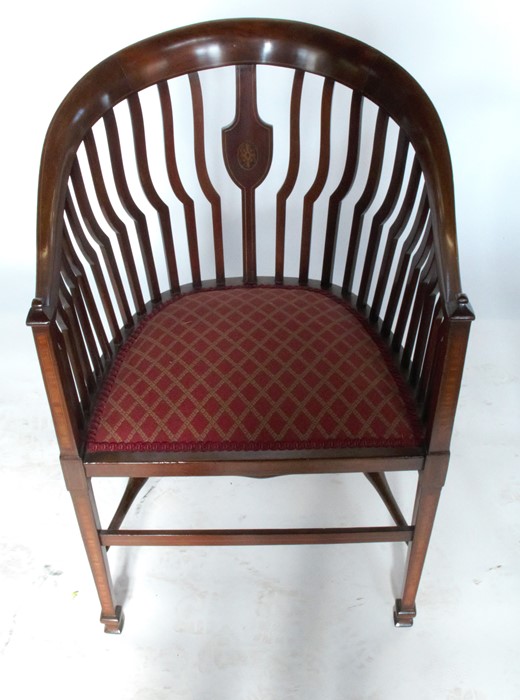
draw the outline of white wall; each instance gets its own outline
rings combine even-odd
[[[520,287],[520,229],[516,207],[520,194],[520,179],[517,174],[520,161],[520,51],[517,33],[518,19],[515,0],[438,0],[434,4],[407,0],[330,0],[320,3],[307,0],[194,0],[179,2],[156,0],[89,0],[84,9],[69,0],[30,1],[12,6],[2,33],[2,100],[0,140],[0,169],[2,200],[2,255],[0,266],[21,271],[18,294],[31,302],[36,188],[39,157],[44,135],[55,108],[75,81],[94,64],[123,46],[155,33],[196,21],[230,16],[274,16],[313,22],[342,31],[381,49],[410,71],[424,87],[435,104],[445,125],[454,165],[463,284],[480,317],[519,318]]]

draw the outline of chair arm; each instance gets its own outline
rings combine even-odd
[[[456,298],[442,324],[442,329],[437,339],[436,358],[430,387],[425,402],[425,417],[427,429],[427,442],[430,452],[447,452],[449,449],[462,378],[464,364],[471,324],[475,316],[467,295],[461,293]]]
[[[46,391],[60,450],[60,454],[65,457],[76,457],[79,453],[84,416],[83,411],[74,383],[64,342],[57,325],[56,319],[50,319],[47,311],[36,298],[29,312],[27,323],[32,329]]]

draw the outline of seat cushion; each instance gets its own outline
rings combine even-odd
[[[195,292],[181,296],[163,305],[143,321],[120,351],[103,389],[93,415],[87,445],[87,451],[158,451],[163,452],[261,450],[290,450],[363,447],[415,447],[421,445],[422,431],[408,387],[401,379],[387,351],[367,323],[342,300],[326,292],[306,288],[274,287],[239,287]]]

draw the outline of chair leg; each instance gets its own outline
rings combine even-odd
[[[109,526],[108,530],[115,530],[119,529],[135,499],[148,480],[148,478],[137,478],[131,477],[128,481],[125,491]],[[107,545],[106,549],[108,552],[109,548]]]
[[[122,607],[115,605],[113,587],[111,579],[105,547],[100,544],[99,533],[100,523],[90,479],[85,479],[82,488],[69,489],[72,499],[81,533],[92,572],[102,609],[100,620],[105,626],[105,633],[117,634],[121,633],[124,622]]]
[[[407,523],[393,494],[391,490],[384,472],[374,472],[370,473],[365,473],[366,477],[374,487],[384,503],[397,526],[402,527],[408,527]]]
[[[414,529],[413,539],[409,547],[402,598],[397,599],[394,611],[394,623],[396,627],[411,627],[416,613],[415,600],[426,556],[441,491],[445,481],[449,458],[449,454],[437,454],[427,456],[424,470],[420,473],[412,522]]]

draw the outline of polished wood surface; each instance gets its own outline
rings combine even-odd
[[[43,149],[38,200],[38,256],[36,293],[29,315],[59,443],[65,480],[72,496],[100,598],[106,631],[120,632],[123,616],[114,599],[105,548],[117,544],[190,544],[409,541],[408,574],[394,615],[397,626],[410,626],[415,614],[415,599],[446,468],[472,313],[460,284],[450,155],[440,120],[430,100],[412,77],[389,58],[352,38],[307,24],[270,20],[223,20],[174,30],[135,44],[109,57],[80,80],[61,104],[50,126]],[[382,448],[260,453],[151,454],[135,453],[87,454],[85,440],[94,405],[105,377],[132,330],[160,303],[184,292],[238,284],[298,285],[326,289],[352,305],[372,325],[411,388],[425,429],[424,447],[412,450]],[[389,510],[396,527],[297,531],[133,532],[118,529],[148,476],[236,475],[256,477],[329,472],[364,472]],[[92,477],[127,476],[129,485],[107,531],[101,529],[91,486]],[[418,471],[416,508],[408,526],[387,483],[385,471]],[[226,100],[222,71],[234,71],[234,96],[217,144],[211,107]],[[275,102],[284,113],[283,130],[264,115]],[[265,102],[265,87],[279,84],[287,86]],[[257,224],[268,210],[272,236]],[[236,249],[241,252],[240,278],[231,260]],[[313,101],[316,105],[314,124],[304,121]],[[259,86],[262,69],[277,70]],[[232,218],[239,220],[240,236],[233,238]],[[268,189],[274,174],[280,178],[276,188]],[[229,182],[240,195],[231,199]]]

